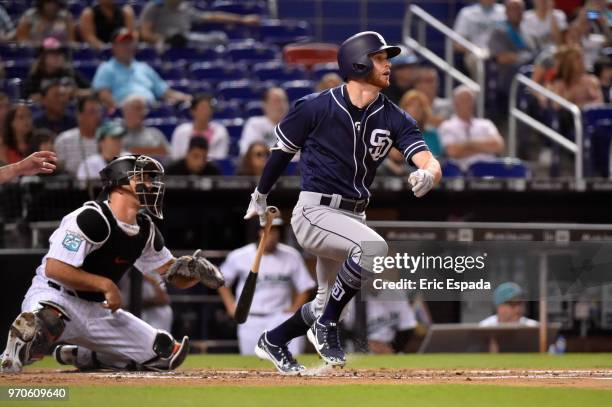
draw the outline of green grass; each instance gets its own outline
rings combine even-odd
[[[463,384],[359,384],[321,385],[311,382],[301,386],[258,386],[230,385],[184,386],[170,387],[161,380],[159,386],[70,386],[70,401],[42,402],[38,401],[0,402],[0,407],[5,405],[26,406],[95,406],[162,407],[196,406],[219,407],[229,406],[304,407],[363,407],[385,406],[446,407],[532,407],[595,407],[612,406],[612,390],[553,387],[514,387],[476,384],[469,383]],[[568,354],[556,356],[532,354],[436,354],[430,355],[374,356],[351,356],[347,365],[352,368],[386,368],[442,369],[460,368],[489,369],[493,368],[540,369],[612,369],[612,354]],[[245,368],[270,369],[270,365],[255,358],[235,355],[191,355],[183,366],[187,368],[241,369]],[[321,363],[312,355],[303,355],[299,359],[308,366],[317,366]],[[32,367],[59,368],[51,358],[46,359]],[[542,386],[546,386],[546,381],[539,381]]]
[[[500,387],[485,385],[354,385],[339,386],[234,387],[142,387],[136,386],[115,388],[89,387],[75,387],[70,389],[70,401],[44,402],[12,402],[5,405],[24,406],[28,405],[39,406],[45,405],[101,407],[118,406],[172,407],[177,406],[208,406],[213,407],[236,406],[245,407],[252,406],[283,407],[308,406],[317,407],[332,406],[371,407],[378,406],[459,407],[463,406],[476,407],[532,407],[572,407],[609,406],[612,402],[612,391],[583,389],[508,387]]]
[[[454,368],[495,369],[515,368],[534,369],[584,369],[607,368],[612,369],[612,353],[590,353],[578,354],[574,353],[561,355],[535,354],[461,354],[393,355],[389,356],[357,355],[349,356],[347,367],[352,368],[382,368],[397,369],[402,368],[425,369],[449,369]],[[258,369],[267,369],[272,367],[268,362],[261,361],[255,357],[249,357],[237,355],[190,355],[183,364],[184,368],[243,369],[247,368]],[[299,361],[309,367],[321,365],[319,359],[314,355],[300,355]],[[47,358],[31,367],[35,368],[48,367],[59,368],[52,358]]]

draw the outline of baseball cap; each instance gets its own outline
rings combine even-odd
[[[134,36],[132,32],[126,28],[122,28],[113,32],[112,36],[111,37],[111,42],[114,43],[118,43],[127,41],[131,41],[130,42],[134,40]]]
[[[96,131],[95,137],[96,137],[97,142],[109,137],[115,138],[119,137],[123,137],[126,131],[124,127],[120,124],[115,122],[104,122]]]
[[[495,290],[493,296],[495,306],[498,306],[512,300],[521,300],[523,295],[523,291],[519,285],[513,282],[506,282],[499,285]]]

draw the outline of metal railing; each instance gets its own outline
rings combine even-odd
[[[508,152],[511,157],[517,157],[517,120],[535,130],[552,141],[566,149],[575,156],[575,177],[577,181],[582,181],[584,177],[583,169],[583,132],[582,115],[579,107],[546,88],[522,74],[516,74],[511,85],[510,98],[508,141]],[[573,117],[575,137],[575,142],[573,142],[555,130],[521,110],[517,107],[519,84],[521,84],[527,88],[532,92],[538,94],[570,112]]]
[[[477,93],[476,113],[478,117],[484,117],[485,99],[485,84],[486,80],[485,63],[489,56],[488,50],[479,47],[458,34],[450,28],[417,5],[410,5],[406,14],[403,27],[403,41],[406,45],[446,73],[445,78],[445,98],[451,98],[453,86],[453,79],[467,86]],[[464,48],[466,53],[472,54],[476,59],[476,82],[454,67],[454,43]],[[431,51],[425,45],[427,24],[445,36],[445,58],[443,59]],[[416,22],[416,39],[412,38],[413,19],[418,18]]]

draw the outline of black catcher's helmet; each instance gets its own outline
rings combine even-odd
[[[367,76],[374,66],[370,58],[371,55],[382,51],[386,51],[389,59],[401,53],[401,47],[387,45],[386,41],[379,33],[372,31],[365,31],[354,35],[343,42],[339,50],[337,58],[341,76],[346,80],[349,78],[361,78]]]
[[[135,180],[135,192],[140,202],[141,206],[156,218],[163,219],[162,207],[164,191],[165,187],[163,181],[164,171],[163,167],[157,160],[145,155],[128,155],[115,158],[100,173],[103,186],[105,192],[109,193],[113,188],[124,185],[129,185],[131,180]]]

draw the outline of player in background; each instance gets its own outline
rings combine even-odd
[[[238,326],[238,335],[240,354],[253,354],[256,345],[262,332],[277,326],[309,300],[315,285],[300,253],[290,246],[280,243],[281,231],[283,224],[282,218],[276,217],[273,221],[266,243],[258,275],[258,283],[247,320]],[[221,287],[218,291],[230,316],[235,312],[236,304],[235,298],[228,287],[238,279],[237,296],[241,293],[257,250],[255,242],[234,250],[229,254],[220,269],[227,283],[227,287]],[[294,353],[302,353],[305,344],[302,337],[291,342],[290,350]],[[260,236],[263,232],[263,227],[259,232]]]
[[[50,151],[41,151],[33,153],[24,159],[16,163],[0,167],[0,184],[7,182],[16,177],[24,175],[35,175],[40,173],[49,174],[53,172],[56,168],[57,159],[55,153]]]
[[[293,212],[291,221],[298,243],[317,257],[318,292],[314,300],[306,304],[291,317],[279,326],[262,334],[255,351],[257,355],[270,360],[282,374],[296,374],[305,369],[293,357],[286,345],[293,339],[306,333],[325,363],[344,366],[346,359],[340,343],[338,323],[344,308],[360,287],[363,272],[372,272],[373,257],[387,255],[387,245],[383,238],[367,226],[365,211],[371,196],[370,187],[377,169],[393,146],[402,151],[407,163],[419,168],[408,176],[416,197],[423,197],[441,178],[440,165],[430,152],[414,120],[379,92],[389,86],[390,59],[400,53],[400,47],[387,45],[383,37],[376,32],[366,31],[350,37],[339,48],[338,59],[341,74],[347,83],[320,93],[310,95],[298,100],[274,130],[278,140],[251,199],[245,218],[259,215],[260,223],[264,223],[267,195],[294,155],[300,151],[301,194]]]
[[[149,215],[162,219],[163,179],[164,170],[160,163],[148,156],[120,156],[107,165],[100,173],[107,200],[86,202],[82,207],[65,216],[49,239],[50,247],[48,253],[44,256],[22,304],[22,311],[10,327],[7,344],[1,358],[0,371],[11,373],[20,372],[23,366],[42,358],[56,342],[68,343],[55,348],[54,356],[60,363],[74,365],[81,369],[109,368],[114,369],[170,370],[179,366],[188,353],[188,337],[177,343],[168,332],[155,329],[130,313],[120,309],[122,300],[117,283],[132,265],[141,270],[155,270],[179,288],[191,287],[200,281],[214,289],[223,284],[223,279],[217,268],[197,253],[176,259],[165,246],[163,238]]]
[[[506,282],[499,285],[495,290],[493,296],[493,301],[496,308],[496,313],[479,322],[479,326],[498,326],[501,324],[513,323],[528,326],[538,326],[538,321],[530,319],[524,316],[525,310],[525,305],[523,295],[523,291],[519,285],[513,282]]]

